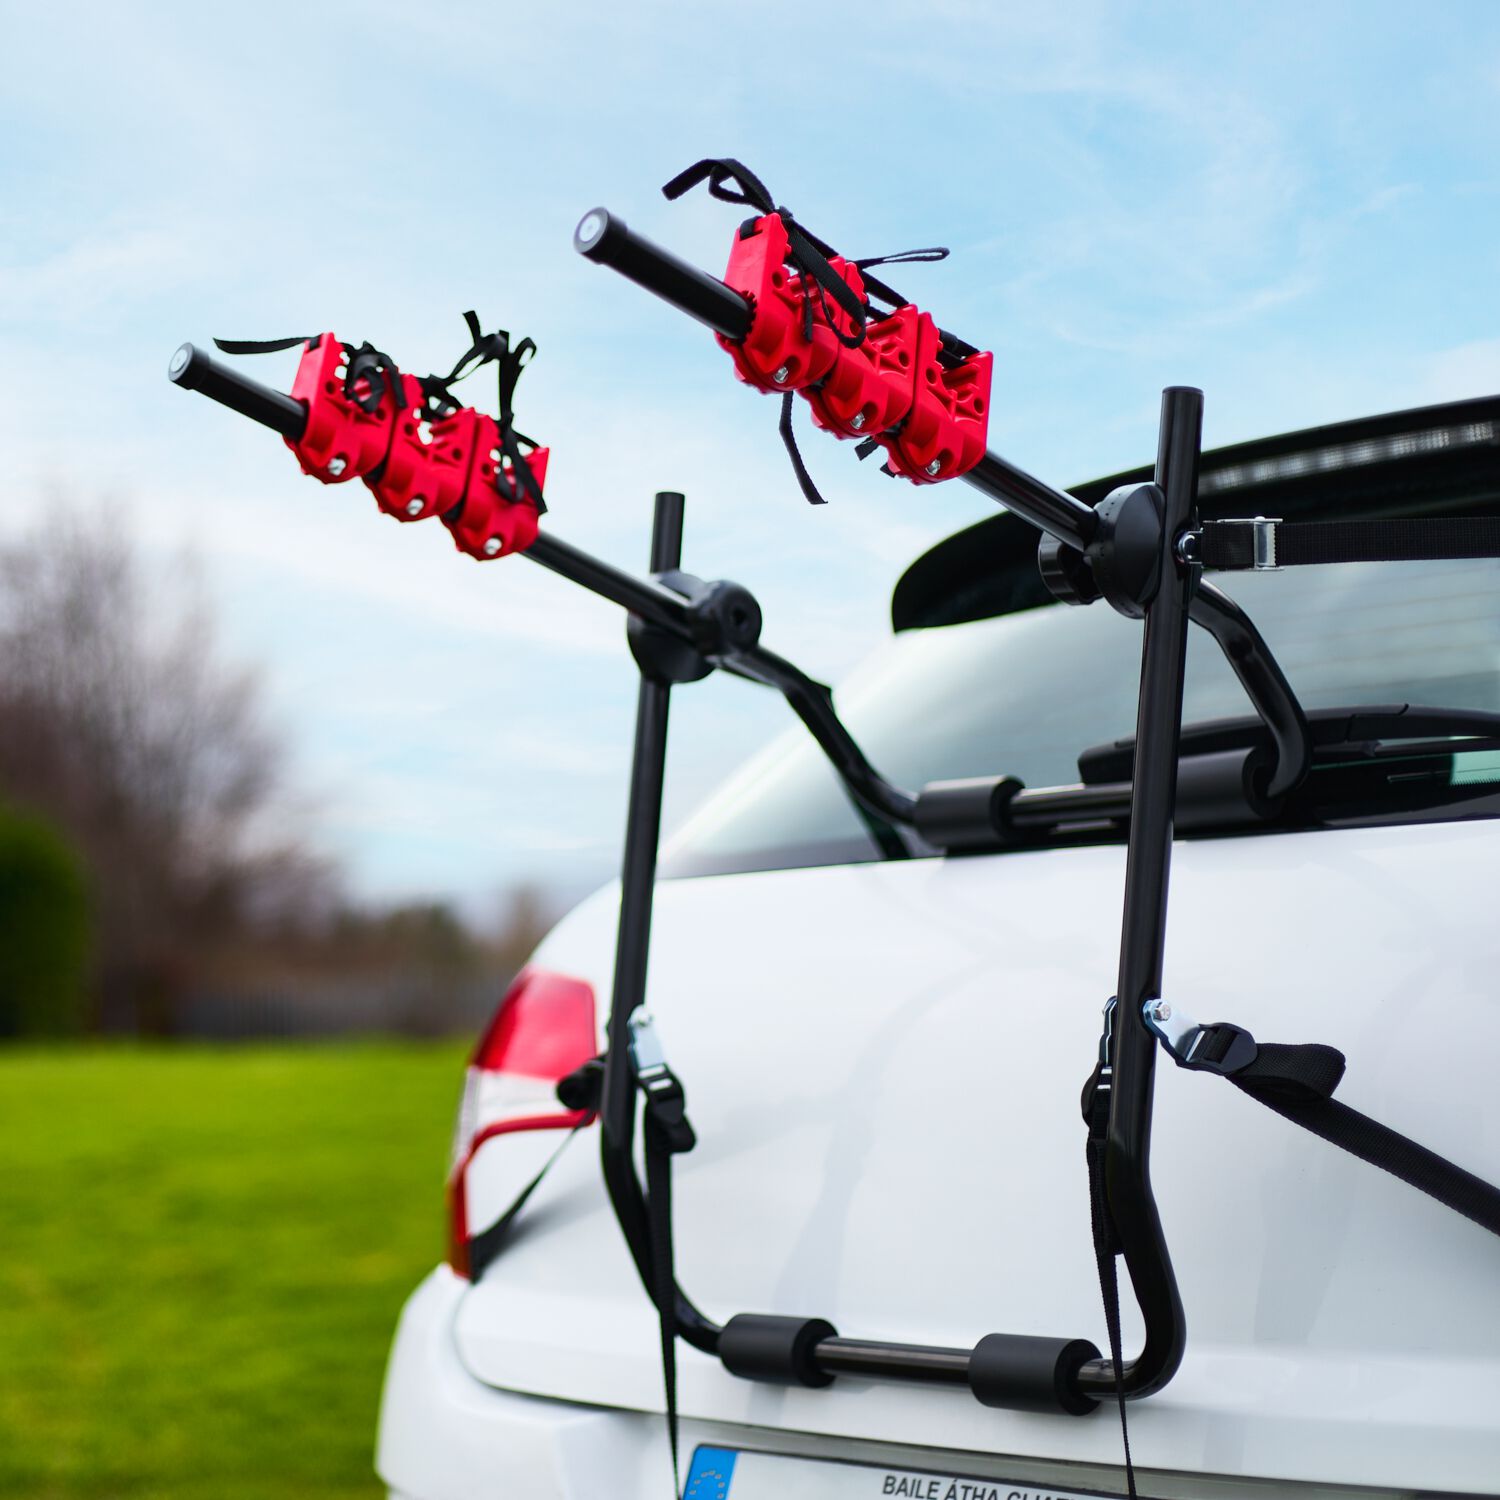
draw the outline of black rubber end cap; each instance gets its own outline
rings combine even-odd
[[[602,207],[596,207],[587,212],[580,220],[573,237],[574,249],[587,258],[597,259],[604,241],[616,223],[623,227],[619,220],[613,220],[608,210]]]
[[[191,390],[197,386],[202,367],[203,357],[191,342],[184,342],[174,353],[169,363],[168,376],[172,382]]]
[[[1076,1374],[1085,1363],[1102,1357],[1093,1342],[1081,1339],[1072,1340],[996,1333],[981,1339],[970,1356],[968,1378],[971,1391],[983,1405],[999,1408],[1085,1415],[1095,1409],[1099,1402],[1077,1389]]]

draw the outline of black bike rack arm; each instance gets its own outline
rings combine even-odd
[[[1189,611],[1199,569],[1176,558],[1176,541],[1195,521],[1203,393],[1179,386],[1163,393],[1155,483],[1162,497],[1160,586],[1146,607],[1116,1007],[1112,1023],[1113,1068],[1105,1174],[1109,1208],[1146,1326],[1143,1351],[1117,1373],[1125,1395],[1140,1397],[1160,1389],[1177,1370],[1185,1344],[1185,1319],[1151,1186],[1149,1164],[1156,1043],[1142,1016],[1142,1005],[1161,994]],[[1118,1378],[1107,1362],[1091,1362],[1079,1372],[1079,1387],[1100,1395],[1115,1389]]]
[[[1285,796],[1301,783],[1311,766],[1313,745],[1310,727],[1302,707],[1273,653],[1248,615],[1232,598],[1201,577],[1188,607],[1191,620],[1212,635],[1271,736],[1276,756],[1264,792],[1273,799]]]

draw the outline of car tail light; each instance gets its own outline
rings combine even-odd
[[[496,1136],[522,1131],[570,1129],[593,1119],[591,1111],[566,1109],[555,1094],[558,1082],[598,1053],[594,989],[582,980],[530,967],[521,973],[505,994],[466,1071],[448,1183],[449,1221],[449,1263],[459,1275],[468,1276],[470,1269],[466,1173],[478,1149]]]

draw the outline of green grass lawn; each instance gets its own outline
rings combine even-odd
[[[297,1047],[0,1051],[0,1494],[58,1500],[62,1497],[148,1496],[174,1500],[375,1496],[372,1451],[384,1361],[400,1304],[443,1250],[442,1183],[464,1057],[461,1044],[376,1044]]]

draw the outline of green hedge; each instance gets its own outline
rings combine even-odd
[[[47,821],[31,815],[0,809],[0,1037],[73,1036],[84,1030],[91,927],[87,881],[79,856]]]

